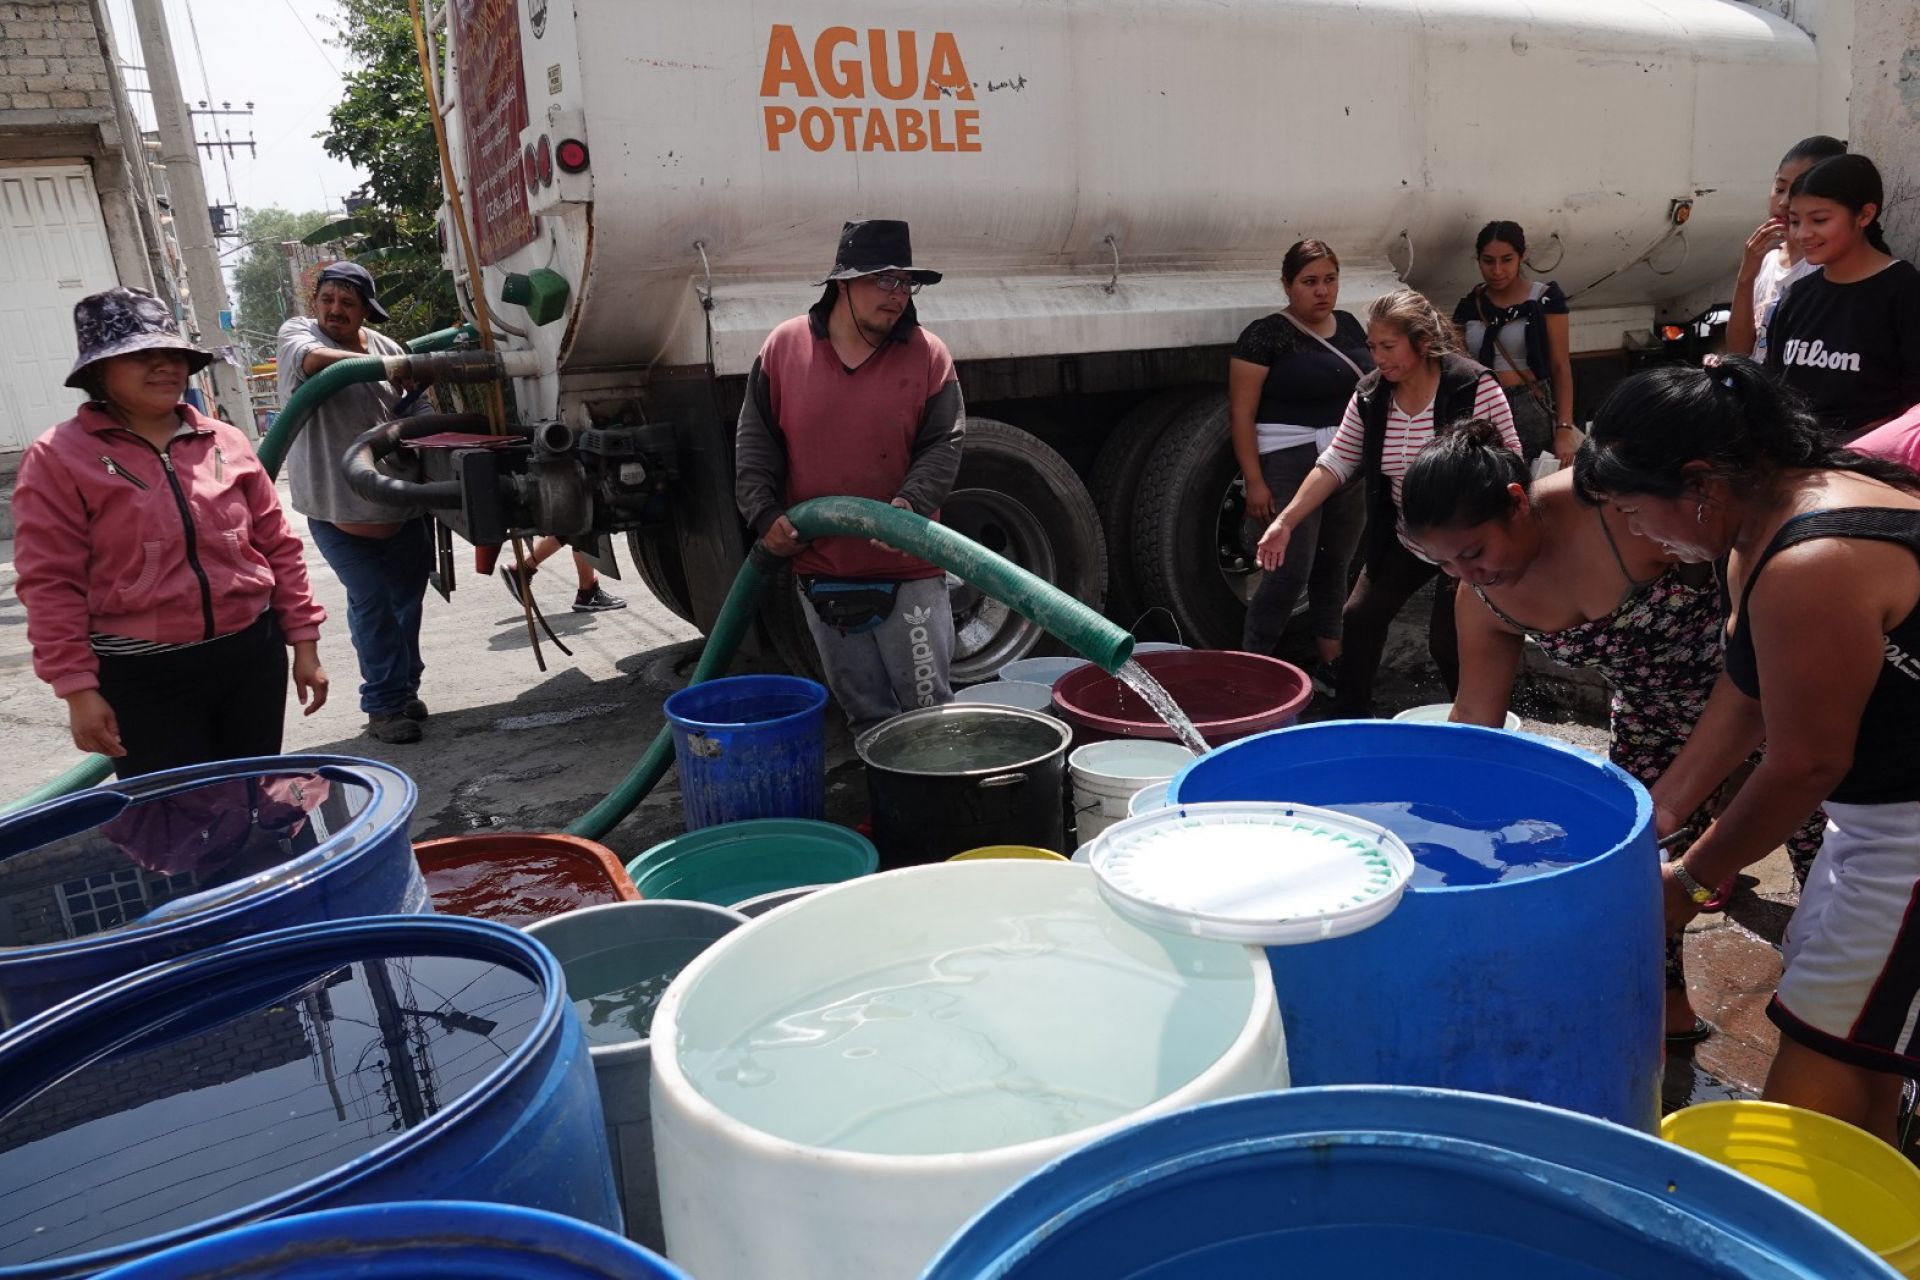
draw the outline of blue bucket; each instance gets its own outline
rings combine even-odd
[[[616,1230],[621,1223],[593,1069],[558,960],[538,942],[503,924],[455,917],[390,916],[302,925],[146,969],[48,1011],[0,1038],[0,1274],[29,1280],[85,1276],[236,1227],[312,1211],[413,1199],[479,1200],[550,1210]]]
[[[385,764],[345,756],[291,755],[191,766],[79,792],[0,818],[0,1030],[135,969],[262,932],[315,921],[431,910],[407,833],[418,795],[408,776]]]
[[[106,1272],[98,1280],[338,1280],[344,1275],[376,1275],[389,1280],[457,1276],[472,1280],[688,1280],[684,1273],[656,1254],[597,1227],[551,1213],[494,1204],[451,1202],[416,1202],[331,1210],[238,1229]]]
[[[815,681],[786,675],[748,675],[711,680],[679,691],[665,700],[664,713],[671,727],[688,830],[755,818],[823,819],[825,811],[825,688]]]
[[[1346,938],[1269,950],[1296,1085],[1419,1085],[1501,1095],[1562,1107],[1651,1132],[1658,1123],[1662,1056],[1663,924],[1650,800],[1643,788],[1617,767],[1552,739],[1466,726],[1369,721],[1324,723],[1276,731],[1215,750],[1181,772],[1172,790],[1175,804],[1235,800],[1289,801],[1338,809],[1344,804],[1411,802],[1444,806],[1475,822],[1538,818],[1565,828],[1575,865],[1523,880],[1438,888],[1410,887],[1386,921]]]
[[[1485,1096],[1413,1088],[1291,1089],[1214,1103],[1154,1119],[1077,1150],[1027,1178],[963,1228],[922,1275],[922,1280],[1054,1280],[1065,1278],[1211,1280],[1232,1276],[1339,1276],[1346,1280],[1401,1280],[1414,1275],[1485,1280],[1891,1280],[1895,1273],[1840,1231],[1757,1183],[1658,1139],[1564,1111]]]

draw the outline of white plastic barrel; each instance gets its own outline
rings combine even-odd
[[[1191,750],[1177,744],[1153,740],[1119,740],[1088,744],[1073,751],[1068,758],[1079,843],[1088,845],[1107,827],[1129,816],[1129,803],[1138,792],[1155,783],[1166,782],[1195,759]]]
[[[668,1255],[699,1280],[890,1280],[914,1276],[964,1222],[1031,1172],[1088,1141],[1201,1101],[1286,1087],[1286,1047],[1263,951],[1144,930],[1107,907],[1089,868],[1054,862],[1010,860],[915,867],[830,886],[735,931],[691,963],[664,996],[654,1019],[653,1121]],[[1058,1115],[1058,1132],[1033,1124],[1034,1115]],[[1074,1128],[1083,1111],[1102,1118]]]
[[[1452,710],[1452,703],[1430,704],[1410,708],[1393,716],[1394,721],[1421,723],[1449,723]],[[1509,710],[1505,715],[1503,728],[1508,731],[1519,731],[1522,726],[1521,718]]]

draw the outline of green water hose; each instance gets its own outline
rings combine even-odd
[[[804,501],[786,514],[806,540],[835,535],[875,538],[940,566],[1039,625],[1112,674],[1129,659],[1135,641],[1130,634],[1083,603],[960,534],[909,511],[867,499],[834,497]],[[769,582],[779,573],[781,561],[757,543],[739,572],[716,621],[688,685],[698,684],[724,673],[753,618]],[[663,727],[646,752],[617,788],[567,829],[567,834],[598,841],[631,812],[660,781],[674,760],[671,728]]]
[[[345,386],[386,379],[390,376],[436,377],[460,382],[495,376],[498,365],[488,353],[466,352],[435,356],[472,337],[475,330],[465,325],[425,334],[409,343],[410,357],[367,357],[338,362],[308,379],[289,398],[257,452],[269,475],[276,478],[293,439],[322,402]],[[0,806],[0,815],[42,803],[101,783],[113,774],[110,758],[91,753],[56,778],[17,799]],[[434,356],[431,361],[414,361],[414,356]]]

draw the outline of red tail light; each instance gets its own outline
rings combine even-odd
[[[589,161],[587,146],[578,140],[568,139],[560,142],[555,149],[556,163],[563,172],[571,174],[582,172],[588,167]]]
[[[539,182],[542,187],[551,186],[554,180],[553,151],[549,137],[542,135],[538,144],[537,161]]]
[[[538,177],[536,153],[533,143],[528,143],[524,151],[523,162],[525,180],[530,194],[538,190]]]

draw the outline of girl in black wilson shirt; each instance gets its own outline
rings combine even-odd
[[[1246,516],[1262,529],[1294,495],[1334,433],[1361,375],[1373,368],[1363,325],[1351,314],[1338,310],[1339,259],[1324,241],[1308,239],[1292,244],[1282,262],[1282,282],[1288,297],[1287,309],[1251,323],[1241,334],[1229,362],[1229,411],[1232,445],[1246,486]],[[1242,649],[1273,655],[1304,588],[1321,667],[1329,669],[1340,653],[1348,568],[1366,523],[1365,497],[1359,484],[1349,484],[1314,514],[1312,529],[1303,529],[1279,570],[1265,574],[1247,610]],[[1328,679],[1327,671],[1316,671],[1317,682]]]
[[[1789,197],[1789,233],[1807,261],[1820,269],[1790,286],[1768,327],[1767,371],[1806,398],[1831,440],[1847,443],[1920,402],[1920,270],[1890,254],[1878,220],[1884,197],[1880,174],[1867,157],[1851,153],[1822,161],[1793,182]]]
[[[1728,359],[1715,369],[1658,369],[1629,378],[1604,404],[1576,461],[1575,488],[1590,501],[1610,501],[1637,534],[1655,539],[1686,562],[1718,562],[1727,610],[1724,670],[1687,744],[1651,789],[1659,834],[1670,835],[1763,739],[1767,751],[1747,784],[1683,856],[1661,870],[1668,929],[1684,927],[1712,886],[1772,853],[1822,801],[1829,825],[1785,938],[1783,977],[1767,1012],[1783,1034],[1762,1096],[1827,1113],[1893,1141],[1903,1077],[1920,1071],[1920,682],[1920,478],[1902,466],[1837,448],[1799,407],[1747,359]]]

